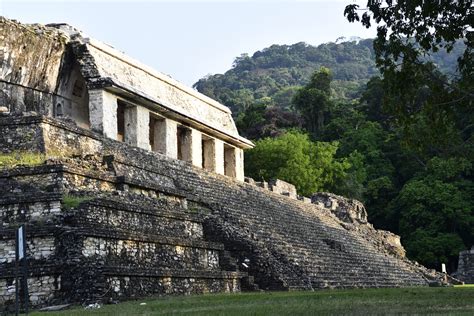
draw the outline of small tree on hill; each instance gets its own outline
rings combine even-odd
[[[306,128],[313,136],[317,136],[321,134],[325,125],[325,118],[333,106],[333,103],[331,99],[331,92],[330,85],[332,78],[330,70],[324,67],[323,67],[312,75],[309,83],[298,91],[293,99],[293,104],[296,110],[300,112],[305,122]]]
[[[312,142],[307,134],[296,131],[290,131],[276,138],[267,138],[257,141],[255,148],[249,150],[246,154],[245,164],[246,174],[258,180],[263,179],[271,179],[278,178],[289,182],[295,185],[300,194],[308,196],[317,191],[324,191],[329,190],[337,183],[342,181],[346,176],[346,172],[350,167],[350,163],[345,159],[336,159],[335,156],[338,146],[338,142]]]

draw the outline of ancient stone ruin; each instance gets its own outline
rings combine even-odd
[[[54,24],[47,27],[22,25],[2,19],[2,71],[0,81],[0,102],[11,114],[32,111],[51,117],[74,122],[77,126],[97,132],[109,138],[144,149],[162,153],[169,157],[189,162],[196,166],[243,181],[243,149],[253,147],[252,143],[239,135],[229,109],[221,104],[138,62],[107,45],[93,39],[83,37],[80,32],[65,24]]]
[[[474,246],[469,250],[465,250],[460,252],[459,254],[458,269],[455,274],[456,278],[466,283],[470,284],[474,284]]]
[[[0,165],[0,306],[5,310],[11,308],[15,298],[14,282],[15,264],[15,228],[24,223],[27,233],[27,245],[29,300],[32,305],[41,306],[50,304],[108,302],[152,295],[221,292],[262,289],[277,290],[366,287],[392,287],[422,285],[438,281],[444,277],[408,260],[397,236],[389,232],[376,230],[367,221],[367,216],[362,203],[327,193],[316,194],[312,199],[298,196],[294,186],[279,180],[268,182],[244,181],[243,150],[252,147],[252,143],[239,135],[228,108],[119,52],[107,45],[89,38],[67,25],[25,25],[1,18],[0,23],[0,155],[19,158],[24,163]]]

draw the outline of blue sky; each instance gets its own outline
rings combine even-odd
[[[281,1],[277,0],[243,1],[204,1],[200,0],[174,1],[86,1],[42,1],[0,0],[0,15],[26,23],[45,23],[66,22],[83,31],[89,36],[107,43],[150,66],[190,86],[206,74],[222,73],[230,68],[235,57],[243,53],[251,54],[272,44],[291,44],[302,41],[315,45],[335,40],[339,37],[359,36],[365,38],[375,36],[375,29],[367,30],[358,24],[348,23],[343,16],[344,6],[354,0],[312,1]]]

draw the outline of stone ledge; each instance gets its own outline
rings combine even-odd
[[[64,195],[60,193],[50,193],[47,192],[39,194],[30,194],[26,196],[24,193],[16,194],[4,194],[0,199],[0,205],[6,205],[24,203],[48,202],[61,201]]]
[[[109,209],[145,214],[150,215],[158,217],[163,217],[172,219],[185,220],[201,223],[203,222],[203,217],[198,214],[194,214],[183,208],[179,212],[171,210],[169,206],[164,206],[160,208],[150,205],[149,207],[140,205],[132,204],[116,200],[109,200],[105,198],[101,198],[81,203],[80,209],[86,208],[89,206],[96,206],[105,208]]]
[[[36,225],[34,229],[33,230],[27,225],[25,229],[26,234],[26,238],[41,237],[48,237],[53,236],[59,232],[61,232],[62,229],[56,226],[49,226],[45,225],[44,227],[40,228],[39,229]],[[16,229],[11,228],[8,228],[4,229],[0,229],[0,240],[7,240],[16,239],[15,235]]]
[[[127,188],[123,186],[125,185],[140,188],[157,191],[178,197],[183,198],[187,198],[181,191],[176,189],[176,188],[165,185],[162,185],[146,181],[131,178],[131,177],[123,175],[123,176],[116,176],[116,182],[118,185],[122,185],[122,188],[125,192]]]
[[[28,276],[31,277],[47,276],[54,275],[60,275],[64,268],[61,264],[51,264],[42,262],[41,266],[36,266],[31,263],[28,267]],[[14,264],[9,264],[2,267],[1,270],[0,279],[15,278],[16,268]],[[23,276],[23,273],[20,268],[18,272],[19,277]]]
[[[209,242],[201,240],[185,238],[162,236],[163,235],[143,234],[133,233],[128,231],[124,231],[119,229],[111,229],[101,226],[85,226],[78,228],[61,228],[54,226],[47,226],[43,228],[35,228],[34,230],[26,229],[27,238],[40,237],[58,237],[63,234],[75,234],[82,237],[95,237],[107,239],[114,239],[153,243],[187,247],[200,248],[212,250],[224,250],[224,246],[220,243],[216,242]],[[0,240],[10,240],[15,239],[15,229],[0,229]]]
[[[65,171],[64,165],[58,164],[50,164],[52,165],[42,164],[44,165],[28,166],[19,166],[12,168],[4,169],[0,169],[0,178],[7,178],[17,176],[39,175],[42,174],[57,173]]]
[[[92,138],[96,140],[102,140],[105,138],[98,133],[89,130],[73,125],[69,124],[58,119],[51,118],[43,115],[32,112],[28,113],[27,115],[23,115],[13,114],[2,117],[0,117],[0,126],[21,125],[30,125],[35,124],[44,123],[67,130],[71,132]]]
[[[94,171],[86,170],[70,165],[66,163],[56,163],[52,164],[48,164],[33,166],[19,166],[14,168],[6,169],[0,169],[0,178],[9,178],[19,176],[27,176],[34,175],[67,173],[68,174],[78,175],[89,178],[93,179],[100,180],[111,183],[117,183],[117,177],[112,176],[108,173],[104,171]]]
[[[151,159],[156,158],[165,160],[169,163],[186,168],[190,169],[198,174],[200,173],[226,183],[230,185],[239,185],[245,182],[238,181],[233,178],[223,175],[201,168],[195,166],[188,162],[168,157],[157,152],[152,152],[144,150],[140,148],[134,148],[124,147],[118,149],[121,150],[130,151],[132,148],[135,152],[135,154],[142,155],[141,159],[132,160],[130,159],[122,153],[118,153],[118,155],[108,155],[104,157],[104,160],[111,164],[118,163],[130,167],[157,174],[163,175],[161,171],[152,165],[145,162],[140,162],[142,158]]]
[[[248,273],[244,272],[226,271],[191,270],[185,270],[181,269],[177,270],[168,269],[148,268],[139,268],[124,266],[104,266],[102,271],[104,275],[113,276],[127,276],[150,277],[161,277],[198,278],[220,279],[237,278],[243,278],[248,276]]]
[[[187,238],[169,237],[160,235],[144,234],[133,233],[129,231],[123,231],[119,229],[109,229],[102,227],[97,227],[92,226],[88,227],[83,227],[75,229],[70,229],[65,232],[75,233],[81,236],[92,237],[96,237],[108,239],[116,239],[143,242],[147,242],[180,246],[209,249],[212,250],[224,250],[224,246],[220,243],[216,242],[210,242],[199,240],[195,240]]]

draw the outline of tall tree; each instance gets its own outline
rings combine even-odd
[[[438,268],[441,262],[448,262],[452,272],[456,265],[456,255],[460,249],[471,247],[474,237],[472,226],[474,220],[472,167],[474,163],[474,113],[473,109],[474,91],[473,49],[474,43],[473,25],[474,21],[472,1],[402,0],[369,0],[365,9],[355,4],[348,5],[344,13],[350,22],[359,21],[367,27],[377,23],[377,37],[374,44],[377,65],[383,77],[380,81],[372,81],[368,97],[364,96],[367,106],[376,106],[377,112],[369,114],[374,118],[386,120],[385,127],[393,130],[399,135],[402,153],[395,165],[402,187],[387,209],[399,219],[398,228],[407,248],[408,255],[428,266]],[[462,40],[466,47],[463,55],[458,58],[458,73],[454,76],[441,73],[434,64],[429,62],[430,55],[439,50],[451,51],[457,40]],[[380,95],[383,107],[378,107]],[[403,161],[401,157],[413,159]]]
[[[420,57],[430,52],[435,52],[444,47],[449,52],[453,47],[457,39],[463,39],[467,47],[463,55],[459,60],[460,69],[472,74],[474,39],[473,27],[474,12],[471,0],[444,1],[436,0],[368,0],[365,9],[356,4],[347,5],[345,9],[344,14],[350,22],[359,21],[368,28],[377,23],[377,37],[374,43],[377,65],[383,71],[390,69],[399,69],[398,61],[403,59],[403,63],[415,63],[420,62]]]
[[[331,99],[331,87],[330,87],[332,76],[330,70],[322,66],[319,71],[314,72],[309,83],[298,91],[294,97],[293,102],[294,107],[301,114],[305,121],[306,129],[314,136],[322,135],[325,123],[325,117],[327,116],[333,105],[333,101]]]
[[[290,131],[275,138],[265,138],[256,142],[256,147],[246,152],[245,167],[246,174],[258,180],[264,179],[265,180],[278,178],[289,182],[295,185],[299,193],[303,195],[309,196],[317,191],[324,190],[330,190],[337,183],[341,183],[346,176],[346,172],[351,166],[347,159],[337,159],[335,156],[338,146],[338,142],[312,142],[308,135],[297,131]]]

